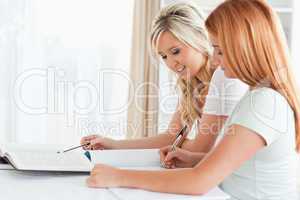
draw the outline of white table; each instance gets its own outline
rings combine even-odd
[[[85,184],[85,179],[89,176],[82,174],[67,174],[57,173],[27,172],[23,172],[12,170],[0,170],[0,200],[18,200],[22,199],[24,200],[28,199],[35,200],[100,200],[116,200],[115,196],[109,190],[103,189],[94,189],[88,188]]]
[[[186,196],[188,198],[178,198],[178,196],[170,196],[163,194],[159,194],[141,190],[134,190],[122,188],[118,189],[100,189],[88,188],[85,183],[88,174],[69,173],[31,172],[17,171],[6,165],[0,165],[0,200],[18,200],[22,199],[41,200],[57,200],[55,199],[64,200],[114,200],[141,199],[139,196],[142,195],[142,199],[150,199],[152,198],[170,199],[195,199],[195,197]],[[197,197],[197,199],[221,200],[223,200],[227,198],[220,197],[208,198]]]

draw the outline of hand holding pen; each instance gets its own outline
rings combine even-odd
[[[206,153],[196,152],[191,152],[187,150],[176,147],[175,150],[172,150],[172,146],[168,146],[161,149],[161,154],[163,154],[165,155],[163,159],[164,163],[164,167],[169,169],[178,168],[191,168],[193,167],[201,161],[206,155]]]
[[[183,143],[188,133],[187,128],[189,128],[185,125],[178,134],[177,134],[173,143],[172,146],[168,146],[160,150],[161,158],[163,158],[163,160],[161,160],[162,166],[166,168],[172,168],[169,166],[173,166],[170,162],[166,162],[167,155],[171,153],[169,152],[175,152]]]

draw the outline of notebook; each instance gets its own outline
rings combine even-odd
[[[75,150],[71,152],[63,153],[57,153],[60,149],[56,147],[52,146],[34,145],[24,145],[20,146],[16,145],[1,145],[0,153],[0,157],[5,160],[10,164],[17,170],[42,171],[58,171],[81,172],[88,172],[92,169],[93,165],[86,157],[83,150],[79,149]]]
[[[10,164],[17,170],[44,171],[58,171],[81,172],[90,172],[94,165],[98,163],[106,164],[117,167],[126,168],[153,167],[160,168],[159,149],[148,149],[126,150],[108,150],[90,151],[89,154],[91,161],[85,152],[81,148],[64,153],[56,153],[64,148],[59,147],[42,145],[23,145],[11,144],[9,145],[0,145],[0,156]]]

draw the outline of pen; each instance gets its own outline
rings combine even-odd
[[[56,152],[58,153],[63,153],[79,148],[85,146],[90,145],[90,143],[88,143],[78,146],[67,149],[61,152],[61,151]]]
[[[183,137],[182,135],[179,135],[172,145],[171,149],[173,150],[171,151],[175,151],[175,147],[176,148]]]
[[[172,145],[172,151],[174,151],[176,147],[180,147],[182,144],[184,140],[187,135],[188,134],[184,134],[186,133],[187,125],[185,125],[177,135],[176,134],[175,140]]]
[[[182,144],[184,140],[187,135],[188,134],[184,134],[186,133],[187,125],[186,125],[179,131],[181,132],[178,132],[172,145],[171,150],[174,151],[175,151],[176,147],[180,147]],[[166,168],[166,165],[163,161],[162,166]]]

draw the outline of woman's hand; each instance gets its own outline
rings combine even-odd
[[[117,187],[119,186],[118,181],[119,176],[118,175],[118,169],[113,167],[101,164],[97,164],[92,170],[90,174],[90,176],[86,181],[88,187],[100,188],[107,187]]]
[[[195,166],[206,154],[204,153],[196,152],[192,152],[179,148],[176,147],[174,151],[172,148],[172,146],[167,146],[160,149],[160,160],[163,167],[168,168],[190,168]]]
[[[115,140],[99,136],[100,135],[88,135],[90,136],[86,136],[81,139],[80,144],[83,145],[89,143],[91,144],[82,147],[84,148],[82,149],[87,150],[95,150],[112,149],[113,147],[113,143],[114,145]]]

